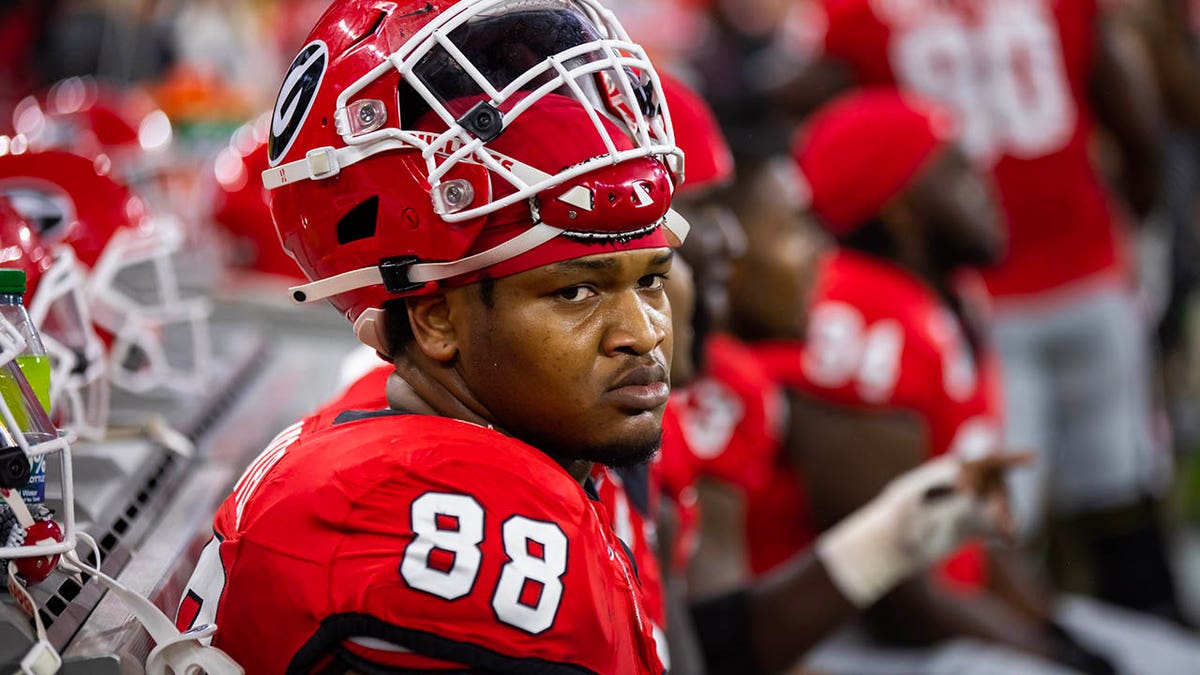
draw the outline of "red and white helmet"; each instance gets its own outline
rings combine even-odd
[[[90,158],[106,157],[112,164],[111,174],[132,185],[145,181],[162,169],[167,157],[173,136],[172,125],[167,116],[146,93],[134,89],[124,90],[99,85],[92,77],[72,77],[57,82],[39,96],[28,96],[19,102],[13,113],[13,129],[28,139],[30,147],[35,151],[64,150]]]
[[[94,160],[63,152],[49,151],[0,155],[0,191],[35,228],[49,246],[68,245],[87,272],[86,299],[99,334],[109,345],[109,374],[114,385],[139,394],[160,388],[178,392],[192,392],[202,387],[210,371],[211,343],[206,322],[211,310],[207,298],[188,295],[181,289],[172,256],[180,252],[184,234],[176,219],[149,215],[141,199],[97,168]]]
[[[662,74],[662,84],[666,101],[670,107],[676,142],[687,159],[687,174],[685,183],[679,189],[681,194],[693,194],[727,184],[734,178],[734,162],[732,152],[709,105],[700,95],[681,80],[667,74]]]
[[[26,275],[25,303],[33,323],[38,330],[51,361],[50,394],[52,420],[57,426],[89,440],[103,439],[108,417],[109,389],[105,349],[94,329],[85,295],[86,277],[72,250],[68,246],[48,247],[27,220],[14,210],[6,197],[0,197],[0,267],[22,269]]]
[[[227,146],[219,151],[213,163],[209,199],[205,200],[212,207],[211,220],[228,239],[229,257],[233,266],[300,282],[306,281],[302,271],[283,249],[271,217],[268,192],[262,184],[261,174],[267,167],[267,144],[270,126],[270,112],[236,130]]]
[[[73,479],[70,446],[67,438],[54,427],[16,360],[25,347],[25,341],[15,326],[0,315],[0,389],[4,394],[0,399],[0,561],[11,561],[26,584],[35,584],[45,579],[57,565],[60,556],[75,547],[75,525],[73,503]],[[58,455],[59,469],[44,473],[47,482],[53,477],[60,483],[61,491],[44,490],[46,498],[60,498],[60,521],[53,518],[54,513],[41,504],[28,506],[20,493],[29,484],[35,462],[45,462],[51,455]]]
[[[298,303],[328,298],[355,324],[360,340],[378,346],[370,326],[384,300],[518,272],[565,259],[614,250],[666,245],[686,236],[686,223],[668,210],[674,187],[682,178],[682,157],[676,147],[659,79],[641,47],[631,41],[614,16],[595,0],[450,0],[423,1],[341,0],[331,5],[288,70],[272,114],[267,169],[262,175],[282,244],[313,282],[291,289]]]

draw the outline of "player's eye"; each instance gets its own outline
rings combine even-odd
[[[581,302],[597,295],[597,292],[591,287],[584,285],[577,285],[560,289],[555,292],[556,297],[567,302]]]
[[[659,290],[663,289],[665,280],[670,277],[666,274],[650,274],[640,278],[638,282],[639,288],[650,290]]]

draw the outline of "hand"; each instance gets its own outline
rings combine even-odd
[[[1015,543],[1017,532],[1017,526],[1012,513],[1005,477],[1008,471],[1014,468],[1025,465],[1032,461],[1033,453],[1028,451],[1003,451],[973,460],[964,460],[961,465],[961,474],[962,484],[983,506],[985,519],[981,526],[981,534],[987,536],[998,536],[1007,543]]]
[[[1003,479],[1004,471],[1029,460],[1027,453],[999,453],[975,460],[966,461],[954,456],[944,456],[928,462],[896,478],[873,500],[822,535],[817,544],[817,552],[830,575],[846,597],[859,607],[868,606],[905,578],[947,555],[971,537],[999,535],[1011,537],[1014,530]]]

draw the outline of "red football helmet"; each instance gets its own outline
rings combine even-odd
[[[267,167],[267,141],[269,133],[270,113],[265,113],[253,122],[245,124],[235,132],[229,144],[218,153],[212,167],[212,197],[206,201],[212,206],[211,220],[229,237],[232,266],[252,270],[301,282],[306,281],[300,269],[283,249],[271,217],[268,192],[262,185],[261,174]]]
[[[659,79],[643,50],[596,0],[437,0],[430,2],[334,1],[288,70],[272,115],[264,186],[273,191],[271,208],[283,245],[314,283],[292,289],[299,302],[328,299],[353,322],[363,342],[378,346],[370,326],[384,300],[431,291],[439,284],[470,283],[485,269],[495,278],[568,258],[602,252],[586,246],[643,247],[686,235],[686,223],[669,211],[670,196],[683,173]]]
[[[720,128],[710,107],[701,96],[682,81],[667,74],[662,74],[661,79],[666,101],[670,109],[676,142],[688,161],[686,180],[680,187],[680,194],[694,194],[704,190],[722,186],[732,180],[734,173],[734,164],[732,152]]]
[[[142,201],[123,186],[98,169],[94,160],[63,152],[51,151],[0,155],[0,190],[51,246],[68,245],[87,271],[86,296],[93,319],[103,338],[109,342],[109,371],[114,385],[139,393],[162,387],[173,391],[195,391],[206,382],[212,350],[206,321],[211,311],[207,299],[186,295],[180,288],[172,256],[180,251],[183,234],[175,219],[149,215]]]
[[[106,156],[112,163],[112,173],[128,184],[138,184],[159,171],[166,159],[173,135],[170,120],[147,95],[136,90],[120,90],[99,85],[92,77],[71,77],[53,84],[41,97],[29,96],[18,103],[13,114],[13,127],[16,133],[26,136],[33,150],[60,149],[91,158]]]
[[[23,269],[26,274],[25,302],[32,321],[38,330],[51,361],[50,396],[52,417],[56,426],[74,432],[77,436],[94,440],[102,440],[107,424],[109,391],[106,370],[104,345],[94,331],[85,294],[86,278],[72,250],[66,246],[60,246],[51,251],[26,219],[13,209],[8,199],[0,195],[0,267]]]

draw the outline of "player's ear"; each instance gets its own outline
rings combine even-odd
[[[410,299],[407,304],[409,318],[415,344],[424,354],[430,358],[443,363],[451,361],[457,355],[459,337],[451,319],[450,304],[445,294],[440,292]]]

